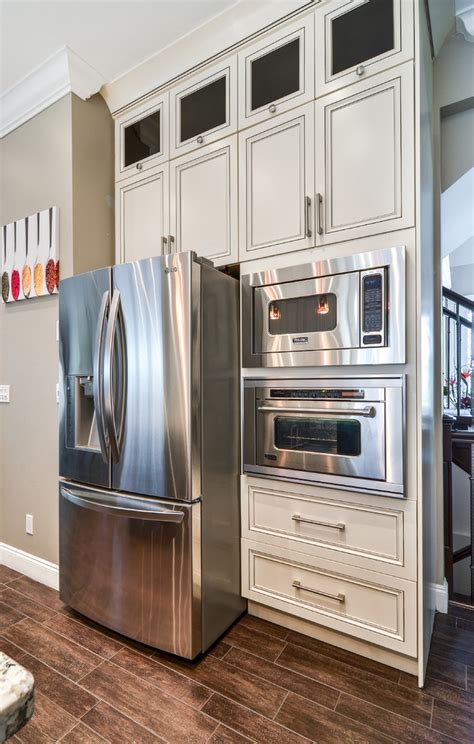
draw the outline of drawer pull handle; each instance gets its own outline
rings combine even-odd
[[[298,580],[295,580],[292,582],[292,586],[297,589],[306,591],[321,596],[338,601],[338,602],[343,603],[345,602],[345,595],[340,593],[336,595],[321,590],[317,590],[304,585]]]
[[[292,519],[297,522],[300,522],[322,526],[344,531],[346,526],[344,523],[333,523],[305,518],[298,514],[292,515]]]

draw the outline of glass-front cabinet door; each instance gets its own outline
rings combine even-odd
[[[168,139],[168,93],[145,103],[116,120],[116,171],[118,179],[128,177],[153,167],[167,160],[169,156]]]
[[[312,99],[314,95],[314,64],[312,51],[314,44],[314,17],[310,15],[293,24],[265,37],[242,51],[239,55],[239,127],[243,128],[289,110]]]
[[[171,157],[177,156],[216,141],[236,131],[237,123],[236,57],[232,57],[217,66],[209,68],[197,75],[187,79],[171,90]]]
[[[337,0],[323,6],[315,13],[316,29],[315,51],[316,57],[316,97],[320,96],[398,64],[413,57],[413,3],[402,0]]]

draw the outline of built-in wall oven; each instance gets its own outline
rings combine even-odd
[[[405,363],[405,247],[399,246],[336,259],[317,261],[308,264],[246,275],[242,277],[242,354],[244,367],[282,367]]]
[[[328,379],[245,379],[244,384],[244,472],[276,477],[288,480],[297,480],[375,492],[393,496],[404,496],[404,376],[378,378]]]

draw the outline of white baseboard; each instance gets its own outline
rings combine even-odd
[[[448,611],[448,584],[445,577],[443,584],[435,584],[433,583],[429,585],[429,590],[432,596],[432,602],[431,606],[438,612],[446,614]]]
[[[0,543],[0,563],[12,569],[22,573],[30,578],[57,590],[59,589],[59,569],[58,565],[11,546],[4,543]]]

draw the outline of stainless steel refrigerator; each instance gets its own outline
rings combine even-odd
[[[239,315],[238,282],[189,252],[133,262],[76,276],[60,283],[59,305],[61,386],[60,399],[60,596],[66,604],[95,621],[146,644],[189,658],[207,649],[246,608],[240,592],[239,519]]]

